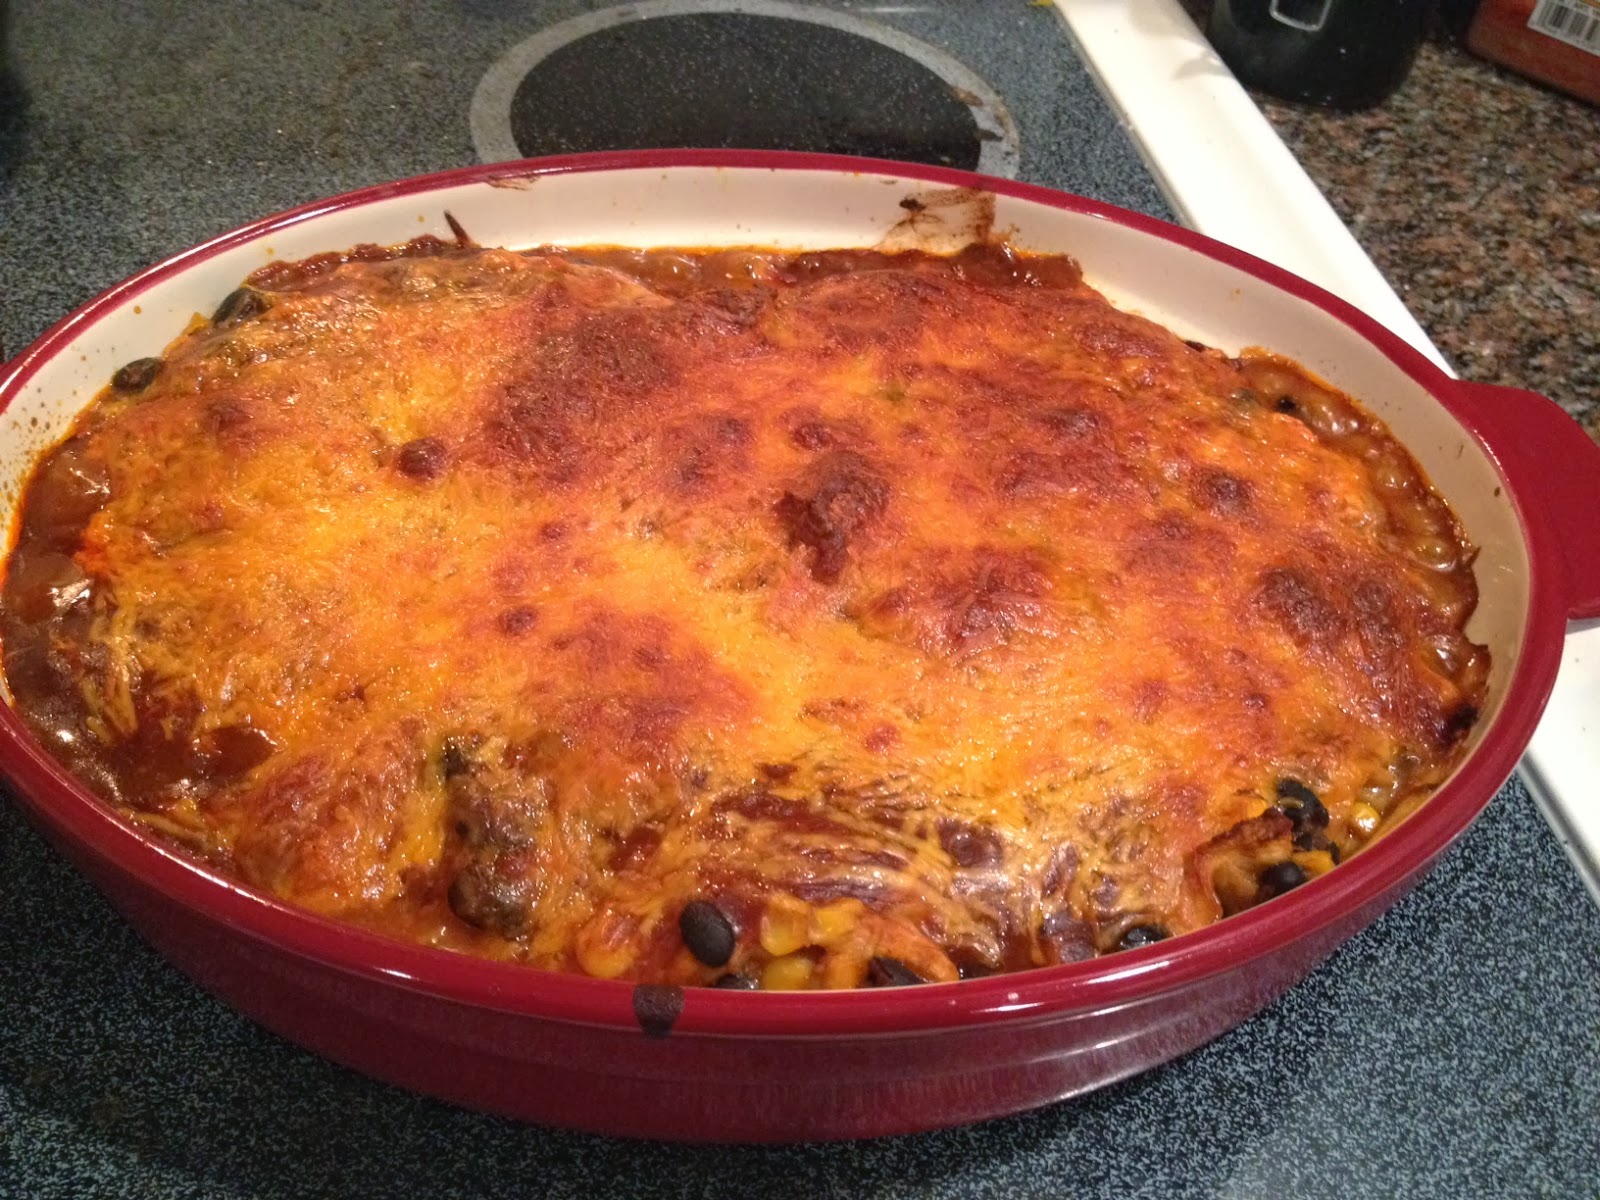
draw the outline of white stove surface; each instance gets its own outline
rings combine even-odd
[[[1054,0],[1080,52],[1124,122],[1181,220],[1194,229],[1298,273],[1363,310],[1446,369],[1451,367],[1176,0]],[[1600,779],[1600,622],[1569,630],[1561,669],[1551,700],[1521,764],[1520,774],[1596,900],[1600,904],[1600,804],[1592,798]]]

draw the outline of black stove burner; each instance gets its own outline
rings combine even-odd
[[[511,131],[518,150],[526,157],[607,149],[705,147],[806,150],[896,159],[975,170],[984,142],[998,136],[978,124],[971,106],[981,101],[894,47],[845,30],[807,21],[742,13],[690,13],[614,24],[568,42],[538,61],[515,89],[510,106]]]

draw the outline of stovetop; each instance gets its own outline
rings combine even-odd
[[[669,1148],[517,1126],[375,1084],[279,1041],[209,998],[154,955],[6,803],[0,809],[0,1197],[430,1195],[1269,1195],[1342,1196],[1595,1194],[1600,1184],[1592,1117],[1600,1105],[1600,919],[1522,787],[1513,781],[1414,893],[1263,1014],[1184,1060],[1072,1102],[966,1130],[825,1148]],[[1227,113],[1147,109],[1177,79],[1210,69],[1197,43],[1169,70],[1122,70],[1092,47],[1093,71],[1069,42],[1057,9],[1028,0],[632,3],[628,15],[586,2],[278,0],[179,11],[159,0],[11,0],[14,83],[0,92],[0,344],[13,351],[100,289],[152,262],[259,215],[358,186],[500,156],[649,138],[801,139],[833,149],[944,156],[1166,217],[1181,216],[1225,237],[1330,248],[1325,284],[1371,285],[1334,230],[1282,220],[1265,189],[1291,176],[1269,145],[1266,171],[1242,185],[1246,154]],[[1074,25],[1109,25],[1122,48],[1179,28],[1167,0],[1069,0]],[[791,122],[773,119],[775,101],[793,102]],[[1102,99],[1097,70],[1121,103]]]
[[[27,252],[46,254],[54,269],[18,272],[0,314],[0,346],[13,351],[98,290],[205,237],[319,196],[439,169],[524,153],[504,126],[515,125],[528,149],[605,148],[644,133],[669,146],[675,133],[711,144],[785,144],[765,105],[785,98],[810,145],[903,153],[911,138],[946,137],[969,121],[978,131],[981,167],[1170,218],[1172,211],[1093,81],[1068,51],[1058,12],[1027,0],[925,0],[913,3],[784,4],[769,0],[655,0],[618,6],[569,0],[324,4],[277,0],[231,8],[225,31],[213,20],[176,19],[165,4],[85,0],[63,18],[24,0],[13,4],[13,56],[22,87],[6,106],[14,130],[0,148],[0,256],[14,264]],[[612,70],[651,64],[639,91],[592,83],[551,111],[553,89],[581,78],[580,51]],[[591,31],[531,63],[541,47],[526,44],[575,25]],[[723,103],[701,108],[698,127],[675,93]],[[884,62],[904,63],[895,78],[883,79]],[[1007,147],[1004,122],[1014,125],[1016,147]],[[982,101],[1001,96],[1006,116]]]
[[[1019,132],[1009,107],[988,81],[944,48],[877,20],[864,20],[836,8],[765,0],[654,0],[591,12],[553,23],[514,45],[491,66],[473,95],[472,122],[475,149],[487,161],[627,148],[712,147],[804,151],[906,160],[1013,177],[1019,166]],[[1033,106],[1039,97],[1025,89],[1019,100]]]

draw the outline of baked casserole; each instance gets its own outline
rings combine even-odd
[[[1107,304],[1070,261],[978,245],[951,257],[867,252],[500,250],[424,239],[265,267],[156,357],[129,362],[33,476],[6,576],[0,630],[12,700],[52,754],[130,818],[260,889],[320,913],[430,945],[608,979],[774,989],[934,982],[1089,958],[1191,931],[1307,883],[1389,827],[1447,776],[1484,701],[1489,657],[1464,631],[1476,601],[1471,545],[1407,452],[1358,404],[1290,362],[1257,350],[1230,357]]]

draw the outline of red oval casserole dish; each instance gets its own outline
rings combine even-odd
[[[1165,943],[1081,963],[956,983],[863,992],[758,994],[656,988],[545,973],[404,944],[299,911],[210,871],[138,831],[66,774],[7,710],[0,712],[0,763],[38,824],[162,953],[206,988],[278,1033],[361,1071],[478,1108],[592,1131],[684,1139],[809,1140],[913,1131],[1009,1113],[1097,1087],[1190,1050],[1257,1011],[1388,906],[1473,819],[1514,767],[1550,692],[1568,619],[1600,615],[1600,534],[1579,518],[1600,496],[1600,452],[1561,410],[1542,398],[1453,381],[1375,323],[1300,279],[1186,231],[1072,196],[951,171],[805,155],[667,152],[592,156],[471,169],[373,188],[286,213],[216,239],[114,287],[53,328],[0,375],[0,459],[13,509],[30,467],[120,363],[152,351],[264,262],[448,231],[446,211],[482,245],[573,245],[953,248],[998,229],[1023,250],[1071,254],[1112,301],[1230,353],[1257,344],[1296,360],[1362,400],[1414,454],[1479,547],[1480,605],[1468,632],[1493,655],[1489,700],[1461,767],[1420,810],[1348,863],[1273,903]]]

